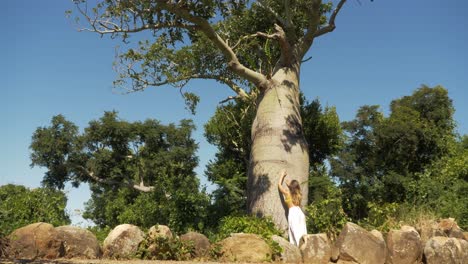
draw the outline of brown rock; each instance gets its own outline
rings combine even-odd
[[[260,236],[253,234],[236,233],[225,239],[219,242],[221,249],[221,260],[226,261],[249,262],[261,262],[272,259],[272,251],[268,245]]]
[[[155,240],[158,237],[164,237],[170,239],[174,238],[173,237],[173,235],[169,227],[164,225],[154,225],[156,226],[152,226],[148,231],[148,236],[151,240]]]
[[[464,239],[467,240],[468,240],[468,232],[463,232],[464,236]]]
[[[435,232],[435,236],[445,236],[450,237],[459,238],[463,239],[464,237],[463,231],[460,228],[456,222],[453,218],[447,218],[449,219],[444,219],[440,220],[437,226],[437,228]]]
[[[351,261],[357,262],[361,264],[384,264],[386,256],[386,245],[384,240],[369,232],[355,224],[350,222],[348,222],[344,227],[339,236],[335,244],[332,255],[332,260]]]
[[[303,260],[302,259],[301,253],[298,247],[290,243],[289,241],[282,237],[273,234],[272,239],[276,242],[277,242],[282,249],[282,251],[279,257],[279,261],[283,262],[284,263],[299,263]]]
[[[126,258],[130,257],[136,253],[138,249],[139,244],[144,240],[144,233],[136,226],[128,224],[123,224],[114,228],[109,234],[104,241],[103,246],[104,257],[115,258]]]
[[[57,232],[51,224],[39,222],[41,223],[37,223],[31,224],[13,231],[9,236],[11,248],[10,252],[14,252],[14,256],[9,255],[12,257],[22,259],[53,259],[63,257],[65,252],[63,242],[58,237]]]
[[[413,227],[408,226],[404,226],[399,230],[392,230],[388,232],[387,239],[387,245],[388,251],[387,260],[387,264],[417,264],[421,263],[422,255],[422,247],[420,235],[418,233]]]
[[[208,252],[210,248],[211,245],[208,238],[202,234],[195,232],[189,232],[185,234],[181,236],[180,235],[180,240],[186,242],[193,243],[194,249],[195,257],[201,257],[205,256]]]
[[[69,226],[63,226],[55,228],[58,234],[58,236],[64,243],[65,254],[64,257],[67,258],[78,258],[95,259],[101,257],[102,253],[99,243],[95,235],[89,231],[85,229],[77,227]]]
[[[302,237],[300,243],[299,248],[301,251],[304,264],[305,263],[327,264],[330,260],[332,251],[329,240],[326,234],[318,234],[306,235]]]
[[[468,242],[464,240],[455,238],[441,237],[432,237],[426,244],[424,250],[424,254],[427,264],[463,264],[468,263]]]

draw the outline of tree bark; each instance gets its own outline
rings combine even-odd
[[[247,188],[248,209],[251,214],[259,216],[270,216],[278,227],[283,230],[287,230],[287,208],[284,203],[283,198],[278,190],[277,183],[283,169],[287,170],[289,180],[295,179],[301,183],[302,199],[302,206],[307,205],[309,165],[308,147],[303,134],[302,120],[300,114],[299,91],[299,66],[281,68],[274,74],[267,87],[263,89],[258,99],[257,113],[252,126],[252,146],[250,158],[249,173]]]

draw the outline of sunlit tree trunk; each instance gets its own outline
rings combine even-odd
[[[272,78],[267,88],[262,90],[258,100],[257,113],[252,128],[252,145],[247,189],[248,197],[248,209],[250,213],[259,216],[270,216],[277,225],[284,230],[287,228],[287,209],[279,192],[277,185],[281,170],[286,169],[290,180],[295,179],[300,182],[303,196],[302,205],[307,203],[309,163],[308,148],[303,133],[299,99],[299,66],[279,69]]]

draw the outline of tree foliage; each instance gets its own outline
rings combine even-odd
[[[255,93],[255,89],[248,91],[252,87],[248,82],[256,86],[266,76],[272,76],[279,64],[299,63],[316,38],[335,29],[335,17],[346,1],[340,1],[334,11],[332,2],[323,3],[317,0],[285,1],[265,0],[253,2],[245,1],[180,1],[176,2],[140,0],[136,1],[99,1],[96,5],[88,7],[88,2],[84,0],[75,1],[78,13],[77,20],[85,20],[86,25],[82,29],[104,35],[109,35],[113,38],[120,37],[127,43],[132,35],[147,31],[146,38],[133,45],[129,45],[127,50],[119,55],[116,68],[119,76],[115,83],[116,86],[129,88],[133,90],[142,90],[149,86],[172,85],[180,89],[191,79],[211,79],[226,85],[241,97],[247,97],[250,92]],[[198,100],[193,94],[187,93],[189,101],[194,102]]]
[[[192,227],[198,229],[205,216],[205,208],[209,202],[205,193],[199,190],[199,182],[194,172],[199,160],[195,155],[197,145],[191,136],[194,126],[190,120],[182,120],[178,126],[173,124],[163,125],[151,118],[143,122],[129,122],[119,119],[116,112],[105,112],[101,119],[91,121],[83,133],[79,133],[77,127],[60,115],[53,117],[50,126],[38,128],[34,134],[31,146],[32,153],[31,158],[33,166],[40,166],[48,168],[42,184],[52,187],[62,188],[66,182],[71,182],[76,186],[83,182],[90,183],[92,197],[87,206],[85,216],[101,226],[113,226],[123,222],[137,224],[143,227],[149,227],[157,223],[164,224],[171,224],[175,230]]]
[[[440,86],[432,88],[423,85],[412,94],[392,101],[390,105],[390,116],[384,117],[377,106],[364,106],[359,109],[355,119],[351,121],[343,123],[343,127],[346,132],[347,138],[345,146],[336,159],[331,160],[332,175],[338,179],[346,199],[344,204],[347,213],[354,219],[362,219],[367,217],[369,210],[368,203],[372,201],[378,204],[400,203],[408,201],[408,184],[417,179],[419,174],[424,172],[426,167],[449,154],[450,147],[455,140],[452,102],[444,88]]]
[[[70,223],[70,219],[68,214],[65,209],[67,202],[67,198],[63,192],[47,188],[41,188],[29,189],[20,185],[7,184],[0,187],[0,236],[9,234],[16,229],[37,222],[46,222],[56,226],[66,225]]]

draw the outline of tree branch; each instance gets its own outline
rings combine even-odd
[[[317,0],[312,4],[312,9],[310,13],[312,14],[309,19],[309,25],[307,30],[303,38],[299,41],[297,46],[295,48],[295,53],[298,54],[298,58],[302,59],[310,48],[315,38],[322,35],[332,31],[335,29],[335,19],[340,10],[347,0],[340,0],[340,1],[330,17],[328,23],[328,25],[324,27],[319,29],[320,21],[320,9],[321,1]]]
[[[231,48],[215,31],[207,20],[201,17],[194,16],[187,10],[177,5],[165,0],[156,0],[161,6],[164,9],[198,26],[197,30],[198,30],[205,34],[208,38],[223,54],[227,60],[228,66],[234,73],[243,78],[249,81],[258,87],[266,87],[267,81],[266,77],[262,74],[250,69],[239,62],[238,58]]]
[[[261,6],[261,7],[265,9],[272,14],[275,18],[282,26],[287,28],[288,27],[292,26],[292,23],[289,23],[289,21],[284,19],[276,12],[262,0],[258,0],[256,3]]]
[[[341,9],[344,4],[345,4],[346,0],[341,0],[338,4],[337,6],[330,17],[329,22],[328,20],[328,25],[316,31],[313,36],[314,38],[325,34],[331,32],[336,28],[335,23],[335,19],[337,15]]]
[[[82,166],[78,166],[88,177],[97,182],[100,183],[108,185],[115,185],[130,188],[136,189],[136,190],[144,192],[150,192],[154,190],[154,186],[145,186],[142,181],[140,184],[136,184],[131,181],[126,182],[128,183],[107,179],[103,179],[96,176],[93,172],[89,171],[84,167]]]
[[[268,34],[261,32],[257,32],[256,35],[266,38],[271,39],[277,40],[280,46],[281,50],[281,61],[283,65],[290,65],[293,57],[291,47],[286,37],[286,35],[283,29],[277,24],[274,25],[276,32],[273,34]]]

